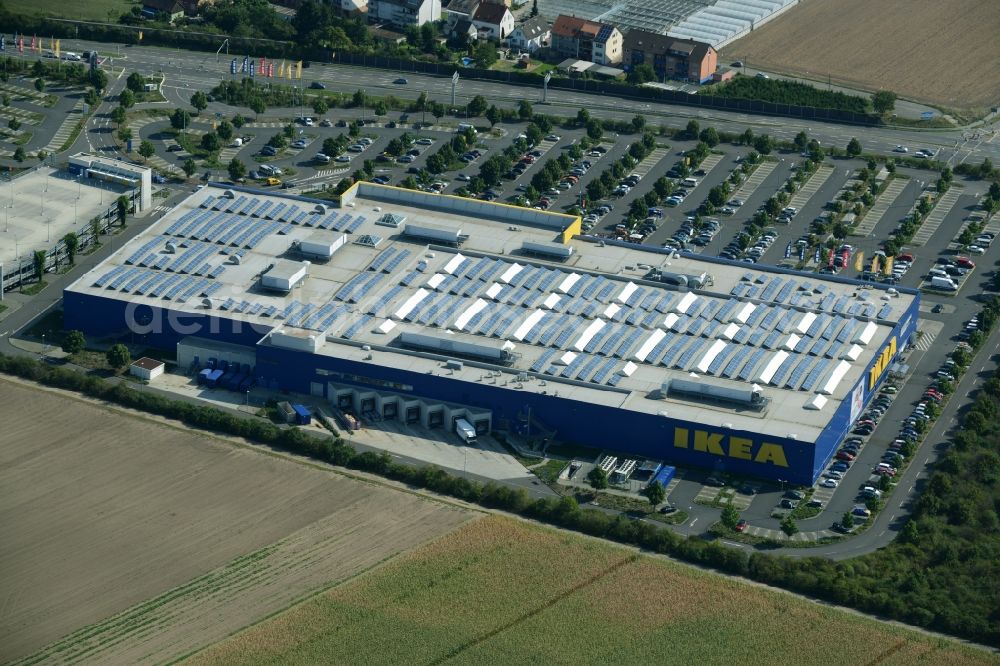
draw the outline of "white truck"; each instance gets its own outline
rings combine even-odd
[[[957,286],[951,278],[948,277],[933,275],[930,280],[932,288],[950,291],[957,291]]]
[[[462,438],[465,443],[469,444],[476,441],[476,429],[467,420],[460,418],[455,420],[455,432]]]

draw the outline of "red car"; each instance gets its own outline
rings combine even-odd
[[[745,519],[741,519],[736,523],[735,530],[738,532],[744,532],[746,529],[748,524]]]
[[[856,456],[848,451],[841,450],[836,454],[836,458],[842,460],[851,461],[855,460]]]
[[[885,468],[877,468],[873,470],[874,474],[885,476],[893,477],[897,474],[894,470]]]
[[[960,267],[970,269],[970,270],[975,268],[975,264],[970,258],[966,257],[957,257],[955,260],[956,265]]]
[[[903,261],[913,263],[914,259],[913,255],[909,253],[905,253],[897,256],[895,259],[899,261]]]

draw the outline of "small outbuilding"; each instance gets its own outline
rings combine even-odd
[[[165,364],[161,361],[147,357],[142,357],[132,362],[130,366],[130,374],[143,380],[149,381],[164,373],[165,368]]]

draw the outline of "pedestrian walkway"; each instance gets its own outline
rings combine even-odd
[[[922,320],[919,328],[921,334],[914,345],[914,349],[920,351],[928,351],[940,333],[943,328],[943,323],[938,321],[926,320]]]
[[[912,245],[923,245],[932,237],[960,197],[961,192],[960,188],[953,186],[938,199],[934,207],[915,234],[911,242]]]
[[[817,169],[810,177],[802,187],[791,199],[788,205],[797,209],[801,209],[829,178],[835,170],[832,166],[822,164]]]
[[[738,198],[747,200],[773,171],[777,166],[778,162],[766,161],[758,166],[734,194],[732,198]]]
[[[165,205],[158,205],[152,209],[154,213],[164,214],[172,210],[173,206]]]
[[[148,158],[148,166],[151,166],[165,175],[179,175],[183,174],[183,170],[158,155],[155,154]]]
[[[892,178],[886,188],[878,197],[876,201],[855,228],[853,233],[862,236],[869,236],[899,196],[906,188],[910,180],[899,178]]]
[[[84,103],[82,100],[78,100],[71,110],[67,114],[61,125],[56,131],[53,137],[43,150],[49,153],[59,152],[72,135],[83,115],[83,107]]]

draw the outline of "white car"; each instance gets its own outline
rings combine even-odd
[[[819,484],[823,487],[828,488],[834,488],[838,487],[839,483],[838,481],[832,478],[826,478]]]
[[[421,145],[431,145],[433,144],[433,140],[429,138],[420,138],[415,141],[416,144]]]
[[[901,153],[909,153],[908,148],[902,145],[898,145],[894,148],[894,152]]]
[[[471,177],[466,174],[460,174],[455,178],[459,181],[464,182],[469,182],[471,181]]]
[[[349,152],[360,153],[365,150],[365,146],[359,144],[355,144],[348,147],[347,149]]]
[[[830,479],[839,480],[843,478],[843,473],[835,470],[830,470],[826,472],[824,476]]]
[[[548,141],[558,141],[562,138],[560,136],[553,134],[549,134],[544,138]]]
[[[351,157],[347,155],[343,155],[338,156],[335,158],[335,162],[342,163],[346,163],[351,161]]]

